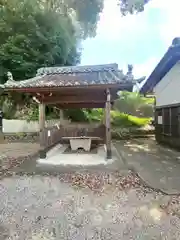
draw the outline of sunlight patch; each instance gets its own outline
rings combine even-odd
[[[162,216],[162,212],[157,208],[154,208],[150,209],[150,216],[156,221],[160,221]]]

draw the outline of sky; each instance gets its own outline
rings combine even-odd
[[[144,76],[148,77],[167,50],[171,44],[174,37],[180,37],[180,26],[179,28],[180,16],[179,12],[180,6],[180,0],[150,0],[152,1],[145,6],[145,11],[136,15],[129,15],[123,18],[117,5],[117,0],[104,0],[104,9],[101,14],[99,24],[98,22],[97,34],[95,38],[88,39],[84,41],[83,46],[82,59],[81,64],[85,65],[96,64],[118,63],[120,69],[127,71],[127,64],[133,64],[135,77],[140,77]]]

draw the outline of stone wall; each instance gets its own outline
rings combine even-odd
[[[36,132],[32,133],[4,133],[4,138],[5,142],[21,142],[25,143],[29,142],[34,143],[39,143],[39,132]]]
[[[43,144],[46,148],[52,146],[57,143],[60,142],[64,142],[61,137],[73,137],[85,135],[86,136],[95,136],[100,137],[104,142],[105,136],[105,126],[98,123],[70,123],[66,121],[63,121],[63,125],[57,124],[57,120],[52,120],[50,123],[50,121],[46,123],[46,128],[43,135]],[[34,129],[31,127],[36,125],[36,121],[33,126],[33,122],[26,122],[23,126],[30,124],[31,128],[28,125],[28,128],[17,128],[15,124],[20,121],[23,121],[21,120],[6,120],[10,122],[15,121],[11,123],[14,124],[14,128],[11,127],[4,132],[4,137],[7,142],[35,142],[39,143],[40,139],[39,138],[39,129]],[[32,130],[36,130],[37,131],[32,131]]]
[[[11,120],[3,119],[3,132],[6,133],[28,133],[39,132],[39,125],[38,121],[29,121],[29,122],[25,120],[16,120],[18,119]],[[51,127],[57,124],[59,125],[60,123],[60,119],[52,119],[54,120],[50,120],[46,121],[46,127]],[[64,119],[63,122],[65,121]]]

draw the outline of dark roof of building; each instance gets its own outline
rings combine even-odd
[[[105,65],[80,66],[62,67],[52,67],[42,68],[38,69],[36,77],[27,80],[19,81],[15,81],[11,79],[7,81],[4,85],[5,88],[31,88],[35,87],[39,88],[48,87],[63,87],[74,86],[95,85],[118,84],[132,81],[119,70],[117,64],[107,64]]]
[[[148,78],[145,83],[142,87],[140,91],[142,93],[146,93],[153,92],[153,89],[161,80],[171,69],[180,59],[180,38],[176,38],[172,41],[172,45],[171,45],[168,50]]]

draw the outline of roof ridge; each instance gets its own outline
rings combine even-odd
[[[47,75],[50,74],[63,73],[61,74],[79,73],[87,72],[106,71],[117,71],[118,69],[118,64],[114,63],[110,64],[96,65],[88,65],[70,66],[63,66],[49,67],[39,68],[37,71],[36,77],[37,76],[47,74]]]

